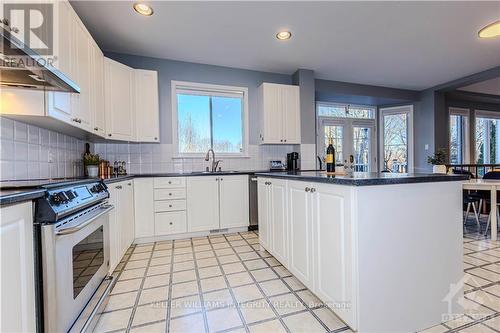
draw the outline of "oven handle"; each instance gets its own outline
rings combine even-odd
[[[114,205],[106,205],[99,208],[101,211],[95,215],[76,226],[61,229],[56,232],[56,235],[66,235],[74,233],[82,229],[91,223],[96,219],[114,209]]]

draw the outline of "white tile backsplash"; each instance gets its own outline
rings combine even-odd
[[[59,133],[40,128],[7,118],[0,117],[0,180],[16,180],[46,178],[53,178],[74,177],[83,176],[83,170],[82,155],[84,151],[85,141]],[[91,143],[91,151],[94,145]]]

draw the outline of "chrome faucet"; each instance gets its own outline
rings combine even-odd
[[[216,160],[215,157],[215,153],[213,149],[211,147],[207,152],[205,157],[205,161],[209,161],[210,159],[210,152],[212,152],[212,161],[211,172],[216,172],[217,170],[217,168],[220,162],[220,160]]]

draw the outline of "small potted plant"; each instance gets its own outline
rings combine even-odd
[[[85,168],[86,166],[86,172],[88,177],[94,178],[98,177],[98,167],[100,160],[100,158],[98,154],[86,153],[83,157]]]
[[[446,157],[446,151],[443,149],[438,149],[432,156],[428,156],[428,163],[432,165],[433,165],[433,173],[438,174],[447,174],[445,173],[447,172],[445,163]]]

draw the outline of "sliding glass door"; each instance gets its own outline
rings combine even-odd
[[[413,127],[412,122],[413,106],[410,105],[406,106],[400,106],[380,109],[381,137],[380,136],[381,146],[381,169],[387,171],[399,173],[405,173],[413,171]]]

